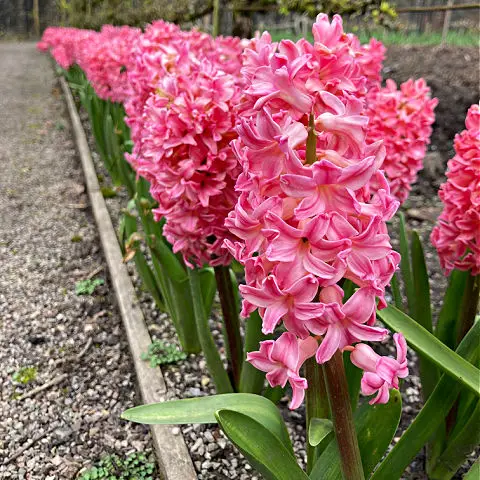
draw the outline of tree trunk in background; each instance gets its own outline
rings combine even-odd
[[[39,4],[39,0],[33,0],[32,16],[33,20],[34,28],[34,33],[35,37],[39,38],[40,36],[40,21]]]
[[[449,30],[452,13],[452,11],[448,9],[445,13],[443,26],[442,33],[441,46],[446,46],[447,36]],[[453,0],[448,0],[448,6],[452,6],[453,4]]]
[[[253,22],[251,16],[251,12],[239,11],[233,11],[233,29],[232,34],[241,38],[253,38]]]

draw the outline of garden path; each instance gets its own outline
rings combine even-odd
[[[0,479],[49,480],[75,478],[79,471],[104,455],[112,453],[123,455],[131,451],[151,451],[151,441],[146,427],[119,421],[120,412],[136,403],[133,371],[119,316],[109,289],[105,262],[101,251],[94,220],[88,207],[81,167],[77,158],[63,99],[49,58],[37,52],[33,43],[0,43],[0,260]],[[77,295],[75,291],[77,282],[91,275],[107,282],[97,287],[93,295]],[[57,383],[29,397],[29,392],[52,381]]]

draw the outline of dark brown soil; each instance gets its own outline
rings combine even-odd
[[[384,78],[392,78],[399,83],[409,79],[423,77],[432,89],[432,94],[440,100],[436,110],[437,119],[435,123],[432,139],[432,143],[442,154],[448,156],[451,151],[453,138],[456,133],[464,129],[464,124],[466,113],[470,105],[479,101],[480,72],[479,67],[479,50],[475,48],[427,46],[390,46],[387,51],[387,58],[385,64]]]

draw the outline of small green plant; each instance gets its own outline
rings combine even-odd
[[[96,287],[104,284],[104,280],[100,278],[95,279],[88,279],[82,280],[77,282],[75,286],[75,291],[77,295],[92,295],[96,288]]]
[[[117,194],[116,190],[110,187],[106,186],[102,186],[101,188],[101,192],[104,198],[112,198],[117,196]]]
[[[78,475],[76,480],[154,480],[155,464],[149,460],[148,456],[142,453],[136,452],[122,458],[114,454],[106,457],[102,459],[95,465],[88,470]]]
[[[83,239],[81,235],[77,234],[76,234],[71,237],[71,242],[74,243],[78,243],[82,241]]]
[[[182,360],[186,359],[187,355],[175,345],[167,344],[159,340],[155,340],[149,347],[147,352],[142,354],[141,357],[142,359],[150,362],[150,366],[154,368],[160,365],[175,363]]]
[[[12,380],[18,383],[25,384],[35,380],[37,376],[37,371],[36,367],[23,367],[19,369],[19,370],[12,374]]]

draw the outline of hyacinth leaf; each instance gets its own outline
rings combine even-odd
[[[155,256],[159,263],[165,270],[170,279],[178,283],[184,282],[188,280],[187,273],[176,256],[165,244],[161,239],[156,238],[154,242],[150,244],[152,256]]]
[[[344,352],[343,357],[345,372],[347,379],[349,394],[351,402],[352,411],[355,411],[357,407],[360,392],[361,380],[363,374],[363,370],[355,366],[350,360],[350,352]]]
[[[211,332],[208,321],[209,317],[206,313],[201,289],[199,273],[197,269],[193,269],[187,268],[189,281],[185,284],[189,284],[193,306],[196,329],[201,347],[204,354],[208,369],[219,393],[230,393],[234,391],[228,375],[225,369],[217,347]]]
[[[135,265],[143,284],[148,291],[152,296],[158,309],[161,311],[166,311],[165,305],[163,301],[163,297],[155,279],[155,277],[143,254],[140,249],[137,249],[135,253],[134,259]]]
[[[400,212],[399,217],[400,223],[399,225],[400,229],[399,233],[400,245],[400,253],[401,257],[400,268],[407,298],[408,304],[408,310],[411,315],[415,312],[415,301],[416,295],[414,287],[413,276],[410,260],[410,253],[408,236],[405,218],[403,212]]]
[[[331,434],[333,434],[333,425],[332,421],[328,419],[312,418],[309,425],[308,434],[308,441],[311,446],[317,446],[323,441]]]
[[[415,320],[423,326],[427,330],[431,332],[433,331],[432,324],[432,317],[430,297],[430,290],[428,274],[426,266],[423,248],[417,231],[413,231],[411,244],[412,266],[413,281],[416,294],[415,307]]]
[[[122,415],[123,419],[145,424],[172,424],[217,423],[215,412],[222,409],[227,409],[241,413],[255,419],[274,435],[292,456],[293,451],[290,439],[284,422],[276,406],[264,397],[258,395],[241,393],[232,393],[178,400],[135,407],[125,411]]]
[[[377,314],[384,324],[396,332],[401,332],[406,339],[408,344],[420,354],[432,361],[442,370],[450,376],[456,379],[471,390],[478,396],[480,396],[480,372],[477,368],[441,342],[433,335],[421,326],[414,320],[393,306],[390,306],[385,309],[378,311]]]
[[[443,375],[429,398],[422,409],[404,433],[398,442],[385,458],[372,476],[370,480],[381,480],[389,478],[400,478],[405,469],[420,450],[431,438],[448,414],[458,395],[458,382],[453,378],[447,375]],[[475,360],[480,339],[480,323],[477,323],[464,338],[457,349],[457,354],[467,363]]]
[[[173,322],[178,337],[182,346],[183,350],[189,353],[198,353],[201,349],[198,337],[189,282],[175,283],[171,280],[166,270],[159,260],[159,257],[154,254],[152,246],[152,242],[150,242],[150,249],[154,275],[163,297],[169,314]],[[163,243],[161,239],[154,237],[154,241],[158,243]],[[178,261],[176,257],[174,261]]]
[[[372,406],[367,403],[358,408],[354,415],[354,420],[365,477],[368,478],[375,467],[381,459],[390,444],[397,429],[401,415],[402,402],[400,393],[396,390],[391,390],[389,403],[383,405],[381,404]],[[336,441],[333,439],[326,448],[315,464],[310,475],[311,480],[338,480],[342,477],[339,452]]]
[[[239,293],[238,282],[236,275],[232,266],[230,266],[229,269],[229,273],[233,289],[235,299],[235,303],[237,306],[238,312],[242,311],[241,310],[241,301],[242,301],[241,297]]]
[[[460,431],[456,435],[452,434],[448,440],[447,447],[437,460],[435,466],[429,471],[429,477],[433,480],[439,480],[450,479],[465,461],[466,456],[474,450],[480,441],[480,430],[478,427],[480,423],[480,401],[477,401],[476,407],[468,421]]]
[[[216,283],[215,276],[213,268],[209,267],[206,267],[199,270],[199,274],[203,299],[205,307],[206,314],[210,315],[216,291]]]
[[[462,480],[478,480],[479,477],[480,479],[480,458],[478,458],[464,477],[464,479]]]
[[[268,384],[263,394],[264,397],[268,399],[275,404],[278,404],[282,398],[285,394],[285,388],[280,386],[272,387]]]
[[[391,286],[392,294],[394,302],[395,305],[398,309],[403,310],[403,302],[397,275],[395,272],[391,280]]]
[[[418,233],[413,230],[412,235],[411,248],[413,280],[416,297],[414,304],[415,309],[413,317],[418,323],[431,333],[433,332],[429,281],[423,249]],[[420,362],[420,374],[423,397],[426,401],[438,382],[439,376],[438,371],[435,365],[419,352]]]
[[[440,341],[452,349],[456,348],[457,324],[459,314],[462,304],[462,298],[469,272],[465,271],[454,270],[449,277],[449,283],[444,298],[443,304],[435,330],[435,334]]]
[[[253,418],[237,411],[225,409],[221,409],[215,413],[218,423],[227,436],[237,447],[249,461],[252,466],[267,480],[300,480],[309,478],[299,466],[291,450],[286,448],[275,435],[264,426]]]
[[[265,380],[265,373],[255,368],[251,363],[246,361],[246,354],[242,367],[239,391],[246,393],[252,393],[261,394]],[[272,337],[263,334],[261,330],[262,326],[262,320],[257,310],[255,310],[246,321],[245,328],[245,338],[244,342],[245,352],[250,352],[258,350],[260,341],[266,340]]]

